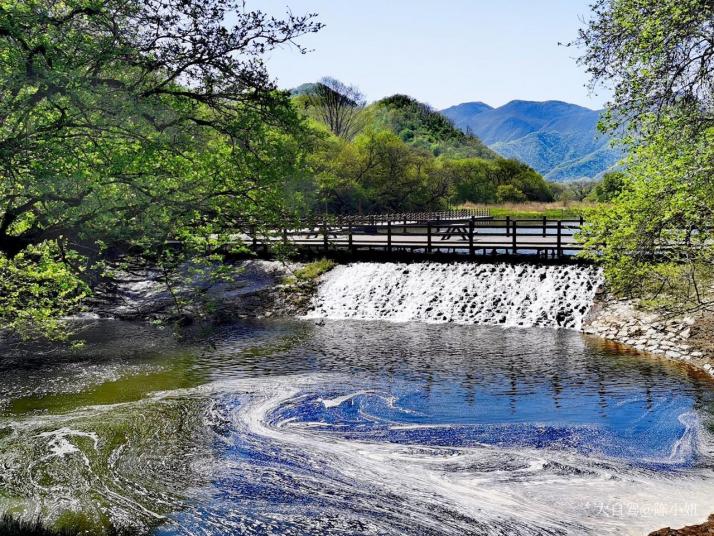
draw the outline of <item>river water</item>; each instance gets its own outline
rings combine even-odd
[[[663,526],[697,522],[714,510],[714,464],[711,420],[714,402],[712,381],[684,366],[624,351],[573,331],[560,329],[345,320],[246,321],[177,339],[167,331],[144,324],[97,320],[83,331],[84,349],[5,349],[0,364],[0,509],[30,518],[38,516],[50,523],[100,533],[112,527],[121,533],[188,534],[462,534],[642,534]]]

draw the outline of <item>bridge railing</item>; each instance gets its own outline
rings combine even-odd
[[[407,223],[446,220],[467,219],[473,217],[480,219],[491,219],[490,210],[486,208],[477,208],[459,209],[443,211],[401,212],[373,214],[347,215],[326,215],[314,214],[310,216],[299,218],[288,218],[295,225],[322,225],[324,221],[329,225],[344,225],[349,223],[360,224],[377,224],[391,222],[398,222]],[[257,222],[250,220],[244,220],[237,223],[242,229],[255,225],[259,226]]]
[[[479,254],[502,255],[535,254],[541,256],[560,257],[576,253],[582,246],[573,238],[583,223],[583,219],[550,219],[545,217],[536,219],[496,218],[480,218],[474,215],[467,217],[444,217],[421,220],[416,217],[385,218],[381,221],[367,217],[301,222],[289,227],[259,232],[254,226],[248,238],[255,248],[270,246],[281,242],[305,249],[326,252],[340,250],[354,252],[361,250],[393,252],[408,251],[415,253],[460,253],[472,256]]]
[[[444,211],[384,213],[380,214],[337,216],[330,218],[334,221],[343,222],[364,223],[409,222],[421,222],[435,220],[464,219],[474,217],[482,219],[491,217],[489,208],[471,208],[469,209],[459,209]]]

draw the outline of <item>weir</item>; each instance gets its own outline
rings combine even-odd
[[[464,263],[356,263],[338,266],[325,275],[307,318],[379,320],[402,322],[410,321],[530,327],[537,326],[543,327],[580,329],[602,280],[601,271],[596,267],[584,265],[549,265],[494,263],[486,264]]]

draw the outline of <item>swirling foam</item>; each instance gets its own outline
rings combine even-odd
[[[221,409],[222,464],[216,473],[221,475],[209,497],[173,518],[160,534],[219,534],[218,527],[227,532],[255,534],[498,534],[521,535],[564,534],[641,534],[663,525],[692,523],[709,511],[714,490],[714,476],[708,466],[692,463],[692,456],[711,440],[691,412],[681,417],[688,424],[674,449],[655,460],[659,468],[632,463],[632,458],[605,455],[574,448],[592,439],[586,435],[572,438],[573,444],[534,444],[527,440],[491,444],[479,441],[452,441],[455,426],[403,424],[395,414],[410,409],[397,407],[387,419],[375,413],[371,403],[378,399],[388,406],[395,401],[390,393],[377,394],[369,385],[356,389],[343,377],[307,376],[233,382],[215,387]],[[410,431],[428,432],[429,441],[413,441]],[[329,415],[344,406],[355,420]]]

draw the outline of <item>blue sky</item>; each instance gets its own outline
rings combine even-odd
[[[301,43],[314,50],[303,56],[293,49],[283,49],[271,52],[266,62],[281,87],[288,88],[329,75],[358,86],[371,101],[396,93],[406,93],[439,108],[463,102],[479,100],[496,107],[514,99],[537,100],[558,99],[593,108],[600,108],[609,95],[603,90],[592,96],[585,86],[587,79],[583,69],[574,61],[579,51],[557,45],[575,38],[582,19],[589,14],[588,0],[246,0],[247,7],[275,14],[317,12],[325,27],[320,33],[303,38]]]

